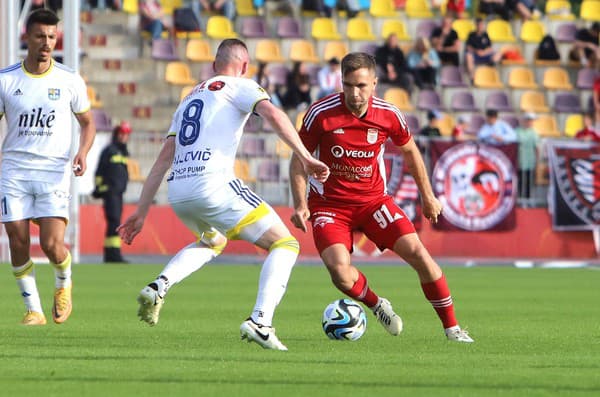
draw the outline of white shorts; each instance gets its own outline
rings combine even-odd
[[[185,225],[200,238],[206,232],[217,230],[231,240],[240,239],[253,243],[257,241],[264,233],[274,225],[282,222],[280,218],[274,209],[253,192],[238,178],[213,190],[210,197],[199,196],[189,201],[171,203],[172,208]]]
[[[1,218],[2,222],[7,222],[28,219],[35,219],[45,217],[58,217],[68,220],[69,214],[69,207],[71,196],[69,192],[69,180],[59,183],[50,183],[38,181],[18,180],[6,178],[2,178],[0,182],[0,202]]]

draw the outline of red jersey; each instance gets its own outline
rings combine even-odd
[[[382,197],[386,192],[386,172],[383,160],[384,146],[389,137],[398,147],[404,145],[412,138],[403,114],[393,105],[377,97],[370,97],[367,113],[360,118],[351,113],[344,103],[343,92],[326,97],[314,103],[305,114],[300,132],[300,137],[310,153],[318,150],[318,158],[329,166],[331,172],[327,181],[323,184],[311,179],[310,184],[309,203],[326,202],[339,202],[351,204],[363,204]]]

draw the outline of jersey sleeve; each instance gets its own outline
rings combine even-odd
[[[242,111],[248,113],[253,112],[256,104],[262,100],[268,100],[271,98],[264,89],[253,80],[249,79],[240,79],[236,91],[232,97],[232,99],[236,107]]]
[[[180,124],[180,115],[181,111],[180,107],[178,107],[175,112],[171,121],[171,123],[165,138],[167,138],[171,136],[176,136],[176,135],[180,128],[179,126]]]
[[[307,112],[303,118],[302,124],[299,133],[300,138],[305,146],[309,152],[313,153],[317,148],[319,143],[320,137],[320,122],[318,118],[313,121],[310,126],[310,131],[307,126],[306,117],[309,112]]]
[[[403,113],[399,109],[394,109],[393,113],[396,115],[391,119],[394,120],[393,125],[390,136],[391,140],[398,146],[402,146],[409,142],[412,136],[405,118]]]
[[[71,106],[73,113],[78,114],[87,112],[91,107],[87,92],[87,88],[83,79],[80,75],[75,73],[74,76],[74,86],[73,95],[72,99]]]

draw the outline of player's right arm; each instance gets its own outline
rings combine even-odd
[[[307,203],[307,176],[301,162],[295,153],[291,156],[289,177],[290,177],[291,192],[293,200],[294,211],[291,217],[291,222],[298,228],[305,232],[307,231],[306,222],[310,216],[310,212]]]
[[[125,243],[130,244],[142,228],[152,202],[165,175],[172,165],[175,151],[175,140],[174,136],[168,136],[157,158],[154,163],[144,184],[142,190],[136,211],[121,225],[116,229]]]

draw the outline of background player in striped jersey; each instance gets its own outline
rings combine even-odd
[[[310,178],[310,187],[307,201],[307,177],[296,155],[292,156],[290,174],[295,210],[291,220],[297,228],[307,231],[306,220],[311,219],[314,241],[336,287],[344,293],[371,308],[380,323],[394,336],[402,331],[402,321],[394,312],[389,301],[380,297],[371,290],[365,276],[351,262],[353,231],[361,231],[381,249],[391,249],[405,260],[417,271],[424,294],[436,311],[443,324],[448,340],[463,342],[473,341],[457,323],[451,295],[442,271],[420,241],[410,220],[387,193],[383,157],[384,146],[389,139],[400,148],[420,192],[425,217],[435,224],[442,211],[442,206],[433,193],[423,160],[401,112],[394,106],[372,95],[377,83],[375,60],[366,53],[349,53],[342,61],[343,92],[331,95],[313,104],[308,110],[303,120],[300,137],[310,152],[318,151],[319,158],[330,167],[331,175],[325,183]]]
[[[286,114],[271,103],[268,94],[254,81],[243,77],[249,65],[249,56],[245,43],[236,39],[226,39],[219,45],[213,67],[217,75],[201,83],[182,102],[176,111],[164,145],[144,185],[137,209],[117,230],[128,245],[141,230],[150,206],[163,177],[170,168],[168,201],[178,216],[198,238],[174,256],[157,278],[142,290],[138,299],[140,306],[138,314],[142,320],[152,325],[158,322],[160,310],[169,287],[179,282],[223,251],[228,239],[242,239],[270,251],[262,266],[256,303],[250,317],[240,327],[242,337],[255,342],[268,349],[287,350],[277,337],[271,325],[275,309],[284,295],[290,275],[299,251],[298,243],[273,209],[234,176],[234,161],[245,123],[252,112],[256,112],[274,127],[279,136],[293,149],[304,171],[324,183],[329,173],[328,167],[310,154],[302,144],[297,133]]]
[[[51,56],[57,40],[57,26],[59,19],[53,12],[46,9],[38,9],[29,15],[26,25],[27,54],[24,61],[0,71],[0,118],[5,113],[9,130],[2,146],[2,178],[0,183],[2,220],[9,238],[11,260],[13,271],[25,303],[27,312],[22,323],[28,325],[42,325],[46,323],[36,284],[34,266],[30,256],[30,219],[39,224],[41,248],[55,269],[55,291],[52,311],[54,323],[65,322],[71,313],[71,256],[63,241],[69,213],[71,171],[77,176],[83,175],[87,167],[86,158],[95,137],[95,131],[84,81],[76,72],[53,60]],[[73,113],[81,127],[78,151],[71,163],[70,156],[72,125]]]

